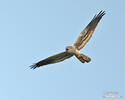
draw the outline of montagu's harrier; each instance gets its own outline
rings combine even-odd
[[[105,11],[100,11],[99,14],[95,15],[92,20],[83,31],[82,31],[77,39],[73,45],[74,46],[67,46],[65,51],[49,57],[38,62],[33,65],[29,66],[33,69],[34,69],[44,65],[51,64],[63,61],[66,59],[67,59],[75,55],[82,63],[88,62],[87,63],[91,61],[91,60],[92,59],[87,56],[81,53],[80,54],[80,49],[82,49],[92,36],[92,34],[93,34],[96,27],[99,22],[103,16],[104,14],[105,16]]]

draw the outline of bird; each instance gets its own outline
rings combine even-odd
[[[40,61],[30,66],[32,70],[33,69],[38,68],[41,66],[48,65],[48,64],[52,64],[56,63],[61,62],[73,56],[74,56],[82,63],[88,62],[87,63],[91,61],[91,58],[87,56],[80,52],[80,51],[86,44],[90,39],[92,36],[95,30],[95,29],[97,26],[102,17],[105,15],[105,11],[102,11],[102,10],[97,14],[95,14],[95,15],[88,25],[85,27],[86,28],[82,30],[82,31],[75,42],[72,46],[66,46],[65,51],[51,56]]]

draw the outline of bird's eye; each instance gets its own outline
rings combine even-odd
[[[69,50],[67,47],[66,50]]]

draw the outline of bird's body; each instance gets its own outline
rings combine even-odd
[[[75,55],[82,63],[88,62],[87,63],[91,61],[91,57],[90,59],[89,57],[85,55],[80,52],[80,49],[82,49],[90,39],[92,37],[92,33],[93,34],[96,27],[98,23],[102,17],[102,16],[106,14],[105,13],[104,11],[100,11],[100,12],[97,16],[96,14],[90,23],[89,23],[85,29],[81,32],[79,36],[75,42],[72,46],[67,46],[65,50],[65,51],[55,55],[49,57],[43,60],[38,62],[30,67],[34,69],[36,68],[44,65],[51,64],[63,61],[66,59],[67,59]]]
[[[84,55],[79,51],[81,50],[78,50],[74,45],[72,46],[67,46],[66,48],[66,52],[76,56],[82,63],[86,62],[90,62],[92,60],[90,58]]]
[[[67,54],[68,53],[75,54],[79,54],[81,52],[79,50],[74,47],[76,46],[67,46],[66,49]]]

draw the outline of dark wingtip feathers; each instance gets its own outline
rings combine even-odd
[[[40,66],[37,66],[36,62],[35,64],[34,64],[30,66],[29,65],[30,69],[34,69]]]
[[[99,19],[97,18],[101,19],[103,15],[104,16],[106,14],[104,10],[103,12],[102,9],[99,13],[94,16],[92,20]]]
[[[31,69],[35,69],[40,67],[41,66],[48,65],[46,64],[51,64],[53,60],[52,59],[48,60],[48,59],[49,58],[45,59],[34,64],[30,66]]]
[[[106,14],[104,10],[103,12],[102,9],[97,16],[97,17],[101,17],[105,15]]]
[[[97,16],[94,18],[99,18],[100,16],[100,18],[106,14],[104,10],[103,12],[102,9]]]
[[[34,65],[28,66],[32,69],[35,69],[40,67],[41,66],[46,65],[41,62],[43,61],[32,64]]]

